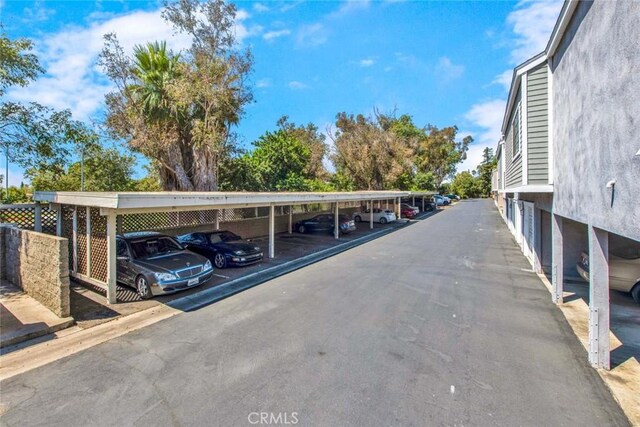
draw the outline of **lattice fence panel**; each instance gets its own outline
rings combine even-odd
[[[122,229],[123,233],[136,231],[161,230],[187,226],[192,226],[215,223],[216,210],[204,210],[202,211],[168,212],[122,215],[121,219]]]
[[[57,212],[49,207],[42,207],[41,216],[41,220],[42,232],[49,234],[56,234]]]
[[[30,206],[20,207],[13,207],[5,208],[0,210],[0,223],[11,223],[22,229],[30,230],[34,230],[35,220],[34,208],[31,204]]]
[[[33,231],[35,228],[35,213],[36,207],[32,204],[28,204],[23,206],[15,205],[8,205],[0,206],[0,223],[11,223],[17,225],[19,228]],[[43,233],[52,234],[56,234],[56,226],[57,214],[55,210],[51,210],[48,206],[41,206],[41,224]]]
[[[107,249],[106,228],[107,224],[106,217],[100,215],[99,209],[95,208],[91,208],[90,212],[91,218],[91,277],[106,283],[107,279]]]
[[[82,207],[78,209],[77,222],[78,220],[77,229],[77,272],[86,275],[87,271],[87,247],[86,224],[86,209]]]
[[[73,213],[74,209],[70,206],[62,206],[62,233],[61,237],[68,238],[68,251],[69,269],[72,270],[73,268]]]

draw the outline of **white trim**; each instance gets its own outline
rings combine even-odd
[[[515,107],[514,116],[511,122],[511,128],[513,135],[511,143],[512,147],[512,153],[511,164],[513,164],[517,158],[521,155],[522,151],[522,131],[521,103]],[[518,141],[518,152],[515,151],[515,144],[516,138]],[[514,130],[514,125],[517,121],[517,133],[515,128]]]
[[[521,178],[522,185],[528,185],[528,101],[528,89],[527,85],[528,81],[528,74],[524,72],[521,82],[521,98],[520,113],[521,151],[522,155]]]
[[[531,185],[522,186],[511,188],[505,189],[498,191],[501,193],[553,193],[553,186],[546,184],[533,184]]]
[[[551,64],[554,58],[550,58],[550,60],[547,64],[548,93],[547,94],[547,128],[548,142],[547,140],[548,148],[548,182],[551,186],[554,182],[554,155],[553,132],[553,118],[554,112],[552,95],[553,97],[553,74],[551,70]]]
[[[387,199],[410,196],[411,192],[405,191],[359,191],[357,192],[332,192],[328,193],[314,192],[202,192],[124,192],[120,193],[108,192],[36,192],[34,196],[36,200],[46,201],[61,205],[89,206],[100,208],[103,215],[111,212],[130,213],[134,211],[146,212],[177,211],[251,207],[312,204]]]
[[[547,54],[547,56],[552,57],[555,53],[565,32],[578,5],[579,1],[577,0],[570,0],[566,1],[550,37],[549,41],[545,50]]]
[[[506,108],[501,128],[502,134],[505,134],[510,114],[507,114],[512,110],[516,97],[516,90],[521,83],[521,75],[541,64],[547,60],[547,56],[545,52],[539,54],[519,65],[515,68],[513,76]]]

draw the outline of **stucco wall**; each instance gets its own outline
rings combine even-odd
[[[12,226],[0,225],[0,244],[3,248],[3,256],[0,262],[3,278],[21,288],[29,295],[60,317],[68,317],[70,313],[68,246],[68,240],[60,237],[19,229]]]
[[[635,155],[640,148],[640,8],[640,1],[615,1],[580,2],[571,23],[552,61],[553,83],[552,101],[553,105],[554,209],[557,214],[640,241],[640,156]],[[612,191],[606,187],[607,182],[616,179],[614,202],[612,207]]]

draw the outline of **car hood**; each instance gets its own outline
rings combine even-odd
[[[134,259],[134,263],[154,271],[163,272],[172,272],[193,266],[201,265],[205,263],[207,259],[195,253],[186,250],[184,251],[170,252],[170,253],[155,255],[150,257]]]
[[[253,243],[240,240],[238,241],[234,241],[218,243],[213,246],[220,249],[225,250],[232,252],[240,250],[244,251],[246,253],[252,253],[261,251],[259,250],[253,249],[259,246]]]

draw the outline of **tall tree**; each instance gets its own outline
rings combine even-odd
[[[453,177],[456,171],[457,164],[466,159],[466,155],[469,145],[473,140],[470,136],[466,136],[460,141],[456,141],[456,138],[458,130],[457,126],[451,126],[440,129],[429,124],[426,129],[426,136],[420,140],[416,158],[416,164],[418,171],[425,172],[431,172],[434,177],[436,187],[439,187],[445,179]]]
[[[463,198],[473,198],[478,197],[478,191],[477,180],[471,172],[464,171],[457,174],[454,178],[450,185],[449,191]]]
[[[79,145],[91,145],[96,143],[95,133],[83,123],[73,120],[71,114],[68,110],[59,111],[43,106],[36,102],[21,103],[2,100],[0,104],[0,144],[8,154],[8,160],[23,167],[47,168],[56,171],[60,170]],[[36,56],[31,53],[32,47],[31,41],[26,39],[11,40],[3,32],[0,36],[0,95],[4,95],[7,89],[15,85],[24,87],[45,71],[40,65]]]
[[[116,90],[107,95],[107,124],[113,136],[127,140],[132,149],[147,155],[156,169],[164,190],[211,191],[218,189],[218,170],[222,160],[233,148],[235,140],[230,128],[238,123],[246,105],[253,99],[246,81],[252,66],[252,57],[249,50],[239,51],[236,46],[234,24],[237,7],[222,0],[180,0],[167,3],[162,15],[178,31],[191,36],[191,47],[178,55],[168,50],[162,42],[136,48],[133,57],[126,55],[114,34],[105,36],[105,46],[101,55],[101,63],[110,79],[115,83]]]
[[[310,152],[310,156],[305,167],[304,173],[307,178],[324,181],[329,179],[329,174],[324,165],[323,161],[327,153],[327,147],[325,141],[325,137],[314,124],[310,123],[305,126],[299,125],[289,121],[288,116],[284,115],[278,120],[277,124],[279,128],[308,148]]]
[[[485,197],[491,195],[492,175],[493,171],[497,168],[497,160],[494,155],[492,148],[486,147],[483,151],[483,159],[477,168],[477,182],[479,195]]]
[[[79,191],[81,187],[82,173],[84,167],[84,187],[86,191],[131,191],[136,190],[136,182],[133,178],[134,167],[136,161],[133,156],[123,154],[116,148],[105,149],[99,146],[94,146],[85,153],[84,166],[79,162],[74,162],[60,170],[53,170],[49,168],[27,168],[25,175],[30,179],[33,190],[42,191]]]
[[[336,168],[336,172],[352,180],[354,188],[365,190],[380,190],[392,187],[397,177],[411,170],[412,166],[411,160],[413,155],[412,148],[405,143],[403,139],[386,128],[388,117],[377,113],[375,118],[367,117],[360,115],[354,116],[342,112],[337,115],[336,120],[337,131],[331,136],[336,150],[332,155],[332,160]]]
[[[22,38],[15,40],[9,39],[5,32],[1,30],[0,35],[0,96],[4,95],[7,88],[16,85],[24,87],[37,78],[44,70],[40,65],[37,56],[31,52],[33,45],[31,40]]]

